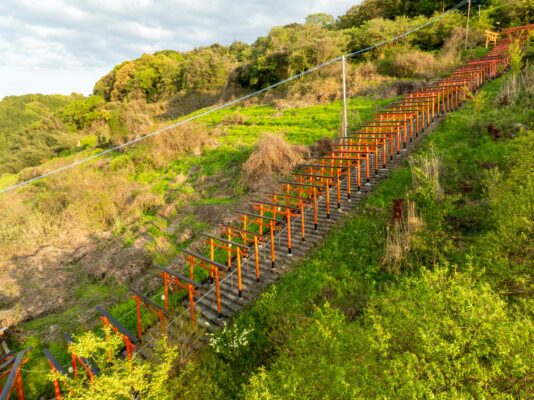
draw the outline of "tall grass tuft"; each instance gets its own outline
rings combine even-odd
[[[440,183],[440,161],[432,148],[428,153],[429,154],[416,157],[410,157],[409,162],[412,175],[412,182],[413,190],[416,191],[422,189],[428,191],[434,201],[438,202],[443,198],[444,192]]]
[[[300,146],[288,144],[281,135],[268,133],[258,142],[254,150],[248,159],[243,165],[241,177],[242,184],[249,188],[253,189],[257,188],[266,183],[266,179],[272,179],[273,175],[283,175],[288,173],[298,164],[303,161],[305,155],[307,154],[308,150]]]
[[[387,227],[386,245],[382,262],[386,270],[390,272],[396,273],[400,272],[402,263],[406,256],[413,246],[415,235],[420,231],[424,224],[423,220],[420,216],[415,204],[413,201],[407,201],[406,206],[406,213],[400,221],[395,221]]]

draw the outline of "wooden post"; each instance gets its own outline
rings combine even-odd
[[[238,246],[237,251],[237,264],[238,284],[238,290],[239,298],[242,299],[242,285],[241,266],[241,250]]]
[[[139,339],[142,339],[142,328],[141,313],[141,309],[140,298],[137,296],[134,297],[134,298],[136,305],[137,324],[137,328],[138,334]]]
[[[259,257],[259,253],[258,236],[255,235],[254,238],[254,244],[255,258],[255,262],[256,278],[257,282],[260,282],[260,268]]]

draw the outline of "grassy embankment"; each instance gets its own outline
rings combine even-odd
[[[418,169],[416,182],[408,165],[394,172],[390,178],[383,182],[346,222],[329,235],[322,246],[269,290],[251,307],[236,317],[233,326],[216,335],[217,339],[182,376],[180,394],[188,398],[244,398],[248,399],[418,397],[425,396],[519,398],[532,394],[532,297],[533,212],[534,184],[532,170],[534,137],[532,131],[532,78],[518,100],[510,106],[498,100],[500,88],[510,78],[509,74],[486,85],[474,102],[451,114],[425,142],[414,159],[440,160],[439,186],[421,171],[422,161],[412,163]],[[410,243],[398,263],[385,263],[386,239],[393,198],[408,198],[416,205],[418,228],[410,232]],[[485,128],[491,123],[500,130],[500,138],[493,139]]]

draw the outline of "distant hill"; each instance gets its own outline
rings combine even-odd
[[[0,174],[6,172],[17,172],[26,167],[40,164],[44,161],[76,145],[77,135],[69,131],[58,116],[58,112],[75,100],[83,98],[83,96],[75,94],[69,96],[55,95],[30,94],[21,96],[7,96],[0,103]]]

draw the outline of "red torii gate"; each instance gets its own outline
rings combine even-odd
[[[243,241],[244,245],[248,248],[249,236],[253,238],[252,243],[254,250],[254,255],[256,275],[257,282],[260,282],[260,272],[259,251],[260,243],[264,242],[263,241],[263,235],[253,232],[244,230],[239,228],[231,227],[223,225],[222,228],[221,234],[226,235],[231,242],[234,237],[239,238]],[[231,253],[228,249],[228,258],[231,258]],[[228,263],[231,264],[231,259]]]
[[[211,281],[214,281],[216,289],[216,295],[218,316],[219,320],[223,316],[222,313],[220,293],[219,276],[221,268],[223,270],[227,269],[227,267],[215,261],[209,259],[201,255],[187,249],[183,249],[182,252],[186,255],[186,259],[189,263],[190,268],[191,272],[191,276],[193,276],[195,266],[198,266],[207,271],[208,271],[209,275]],[[238,269],[239,281],[241,280],[240,272],[241,266],[239,265]],[[242,289],[240,289],[240,299],[242,296]]]
[[[352,154],[360,154],[360,159],[367,159],[367,154],[374,156],[375,168],[375,175],[378,175],[379,163],[379,152],[381,148],[383,152],[382,157],[382,162],[383,168],[386,168],[387,158],[386,141],[378,141],[382,137],[377,136],[361,138],[359,135],[357,140],[352,139],[352,133],[350,137],[347,142],[348,143],[332,145],[335,152],[339,152],[348,151]],[[375,142],[370,144],[366,143],[362,143],[362,140],[372,140]],[[348,183],[350,186],[350,178],[348,175]],[[337,158],[341,159],[344,157],[339,157]],[[369,164],[371,163],[369,159]]]
[[[137,330],[137,332],[139,339],[142,339],[143,332],[142,325],[141,306],[143,305],[146,309],[154,314],[158,317],[160,324],[161,332],[164,336],[166,327],[165,322],[169,318],[168,311],[163,307],[158,304],[140,292],[132,288],[129,288],[132,298],[136,304]]]
[[[336,177],[328,175],[316,174],[297,173],[293,172],[292,175],[296,176],[300,179],[309,179],[306,183],[313,184],[318,184],[324,186],[325,190],[326,200],[326,218],[330,220],[330,185]],[[338,179],[337,184],[338,192],[339,194],[340,183]]]
[[[291,211],[297,209],[293,206],[290,206],[282,204],[268,202],[260,200],[254,200],[251,202],[257,205],[252,207],[257,208],[262,206],[263,210],[275,216],[275,217],[279,214],[284,215],[286,219],[287,239],[288,256],[292,256],[292,244],[291,221],[291,216],[298,216],[301,214],[297,214]],[[286,211],[281,211],[282,207]]]
[[[337,192],[337,207],[339,211],[341,208],[341,177],[344,173],[342,172],[346,171],[346,166],[330,165],[325,165],[324,162],[321,164],[301,164],[295,169],[302,168],[308,173],[306,175],[313,175],[318,174],[321,176],[325,176],[326,171],[324,170],[330,169],[330,175],[326,177],[333,177],[332,180],[335,178],[336,182]],[[348,178],[347,193],[349,199],[350,197],[350,175],[349,173]]]
[[[69,376],[67,372],[61,365],[58,360],[54,357],[49,349],[43,349],[43,352],[48,362],[53,373],[59,373],[65,376]],[[55,395],[55,400],[61,400],[61,392],[59,382],[56,378],[53,382]]]
[[[236,210],[232,211],[236,213],[241,215],[243,220],[243,231],[248,231],[248,224],[257,225],[260,234],[263,235],[263,227],[268,226],[270,238],[271,245],[270,249],[272,270],[276,268],[275,263],[275,251],[274,232],[278,223],[282,223],[284,221],[278,219],[252,213]]]
[[[188,294],[190,309],[190,315],[193,327],[195,324],[195,306],[194,297],[196,288],[200,287],[200,283],[193,281],[194,276],[191,273],[191,279],[184,276],[168,268],[156,265],[155,267],[161,271],[160,276],[162,276],[164,284],[164,307],[167,311],[169,308],[169,287],[172,291],[176,287],[185,290]]]
[[[311,200],[313,205],[314,211],[314,230],[317,231],[318,229],[318,192],[322,187],[322,186],[299,182],[283,181],[282,180],[278,182],[282,185],[282,190],[285,190],[286,196],[290,196],[290,194],[296,192],[297,195],[300,199],[305,192]]]
[[[97,306],[95,309],[101,314],[100,318],[106,327],[108,327],[114,332],[121,337],[125,345],[125,350],[128,358],[131,359],[132,357],[132,351],[136,349],[135,343],[138,343],[138,338],[123,325],[117,320],[101,306]],[[110,362],[112,356],[110,353]],[[108,335],[105,339],[109,339]]]
[[[302,215],[306,214],[305,213],[304,206],[307,205],[313,207],[314,211],[314,221],[316,221],[317,207],[317,202],[313,198],[307,197],[301,197],[305,192],[300,192],[298,196],[293,195],[288,193],[264,192],[263,194],[267,196],[270,202],[278,203],[280,197],[281,198],[285,199],[286,205],[294,205],[296,204],[289,204],[296,201],[298,204],[296,205],[301,211]],[[303,233],[303,240],[305,240],[305,236]],[[304,222],[303,224],[304,228],[305,226]]]

